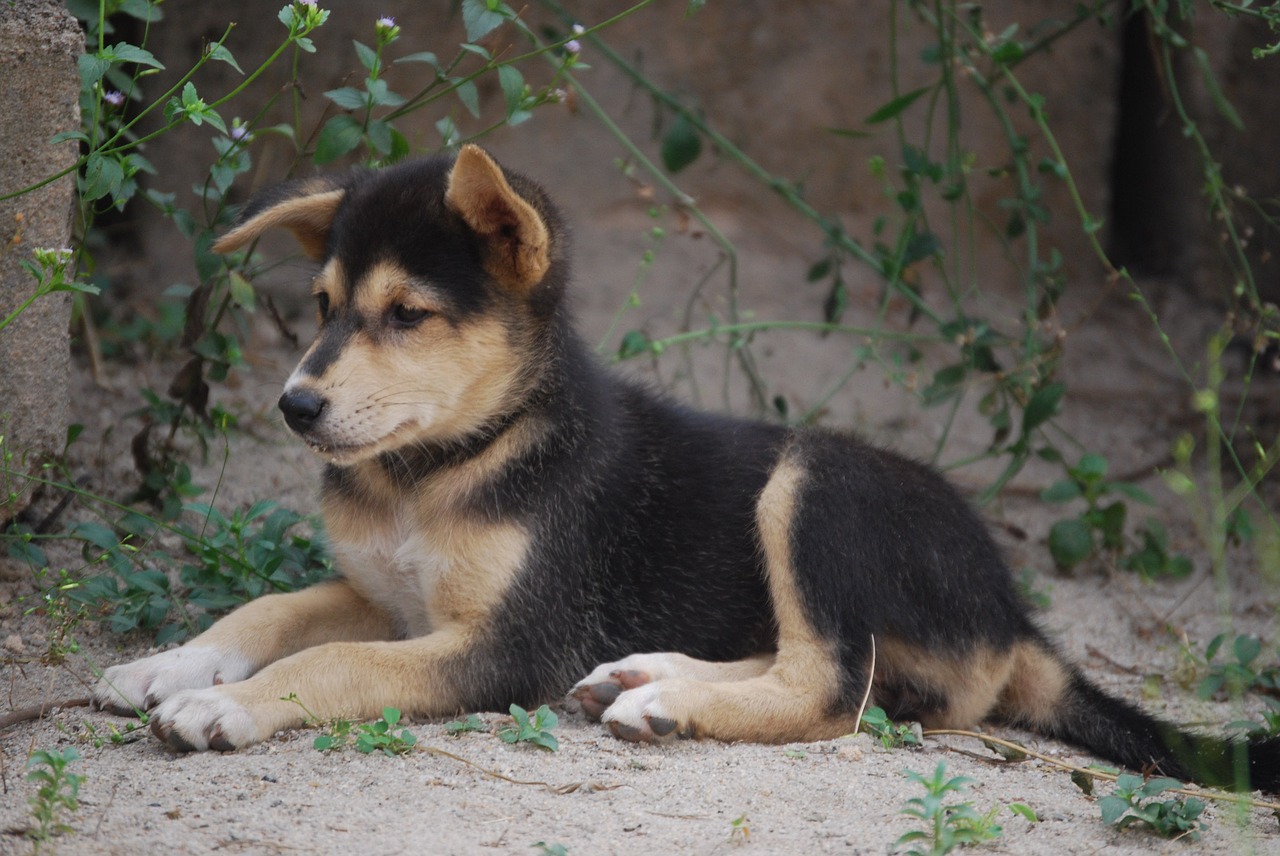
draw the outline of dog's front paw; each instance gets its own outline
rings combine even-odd
[[[93,698],[96,707],[121,715],[129,716],[152,708],[183,690],[199,689],[242,680],[252,674],[250,664],[242,656],[211,647],[188,645],[125,664],[108,668],[94,687]]]
[[[623,660],[598,666],[591,674],[577,683],[567,695],[577,702],[588,718],[594,721],[600,721],[606,709],[616,701],[623,692],[649,683],[654,677],[645,659],[655,655],[631,655]]]
[[[603,712],[599,719],[608,724],[613,734],[618,738],[632,742],[654,742],[669,738],[687,738],[693,736],[693,727],[687,723],[681,723],[679,719],[663,700],[663,682],[653,682],[623,691],[616,698]]]
[[[182,691],[160,704],[150,715],[151,729],[154,735],[176,751],[185,752],[206,750],[229,751],[247,746],[265,739],[272,731],[263,732],[250,710],[220,686],[203,689]]]

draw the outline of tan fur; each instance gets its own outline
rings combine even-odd
[[[833,738],[851,732],[855,725],[854,716],[830,716],[829,709],[839,684],[839,672],[831,645],[821,640],[812,628],[797,590],[789,545],[791,525],[798,510],[796,496],[804,475],[799,465],[783,458],[763,491],[757,506],[757,524],[765,558],[769,589],[778,624],[778,652],[764,673],[737,680],[741,674],[753,675],[766,661],[757,658],[723,666],[712,680],[683,677],[660,680],[662,715],[677,722],[682,731],[722,740],[775,743]]]
[[[286,201],[271,207],[228,232],[212,245],[215,253],[229,253],[240,249],[272,228],[281,227],[291,231],[306,255],[313,260],[321,260],[324,256],[330,226],[344,195],[344,191],[332,188],[327,182],[317,181],[315,191]]]
[[[206,646],[235,651],[249,662],[253,670],[311,646],[339,641],[383,640],[393,638],[393,629],[388,614],[376,608],[355,592],[346,581],[336,580],[288,594],[273,594],[257,598],[218,622],[190,643],[194,646]]]
[[[1030,643],[1020,643],[1013,648],[1011,677],[1003,692],[999,709],[1026,722],[1048,728],[1058,717],[1060,707],[1068,693],[1070,677],[1067,667],[1052,653]]]
[[[397,303],[427,309],[440,305],[428,285],[418,283],[391,261],[374,265],[361,284],[354,309],[366,320],[366,330],[355,333],[321,377],[313,378],[300,367],[286,385],[286,390],[304,386],[325,397],[329,409],[323,429],[306,438],[317,452],[337,463],[349,464],[417,442],[446,442],[470,435],[496,414],[504,411],[520,390],[524,364],[505,320],[488,315],[457,326],[440,317],[429,317],[416,328],[398,333],[405,343],[399,347],[385,347],[370,332]],[[341,271],[325,269],[326,284]],[[323,331],[311,350],[322,347]],[[325,292],[346,290],[324,284]]]
[[[542,218],[534,208],[513,190],[497,164],[479,146],[467,145],[460,150],[449,180],[445,201],[490,245],[485,267],[496,280],[523,291],[540,282],[550,266],[549,234]]]

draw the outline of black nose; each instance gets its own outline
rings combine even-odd
[[[304,433],[311,429],[321,416],[326,405],[325,399],[316,393],[306,389],[296,389],[284,393],[279,400],[278,406],[283,413],[287,424],[295,432]]]

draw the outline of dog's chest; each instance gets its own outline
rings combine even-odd
[[[510,525],[452,520],[439,525],[398,517],[392,522],[373,523],[357,530],[347,529],[340,538],[334,537],[332,549],[339,568],[358,593],[393,616],[401,633],[407,637],[421,636],[450,624],[482,624],[503,596],[525,562],[529,539],[522,528]]]
[[[332,545],[335,560],[346,578],[363,596],[392,615],[404,636],[419,636],[431,631],[431,602],[439,580],[447,574],[452,563],[451,557],[442,551],[417,527],[397,521],[389,525],[370,526],[361,533],[364,537],[352,537],[351,533]]]

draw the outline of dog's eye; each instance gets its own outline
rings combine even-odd
[[[330,301],[328,294],[324,292],[319,292],[315,295],[317,300],[318,312],[323,321],[329,315]]]
[[[406,328],[415,326],[429,316],[431,312],[424,308],[408,306],[404,304],[398,304],[392,308],[391,316],[393,323],[397,326]]]

